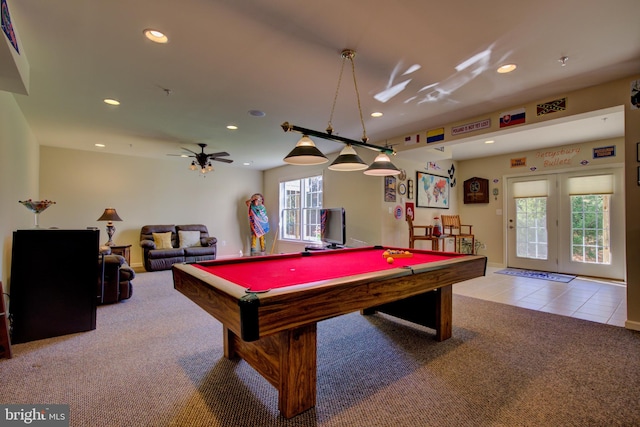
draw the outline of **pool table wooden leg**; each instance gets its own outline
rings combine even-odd
[[[439,288],[436,296],[437,300],[435,307],[436,312],[435,319],[436,324],[435,328],[436,330],[436,341],[444,341],[452,336],[452,285],[449,285]]]
[[[373,314],[378,311],[384,313],[418,324],[434,329],[436,330],[435,339],[438,341],[444,341],[452,336],[452,285],[445,285],[435,290],[422,294],[378,306],[362,309],[360,314],[367,315]]]
[[[314,407],[316,403],[317,360],[317,323],[310,324],[287,330],[262,338],[258,341],[248,342],[242,340],[229,329],[224,326],[224,356],[230,359],[241,357],[274,386],[278,389],[279,395],[278,407],[281,413],[285,418],[290,418]]]

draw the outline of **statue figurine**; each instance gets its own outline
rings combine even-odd
[[[258,251],[257,246],[258,240],[260,245],[260,251],[264,256],[265,250],[265,236],[269,231],[269,224],[266,209],[263,205],[264,201],[262,194],[257,193],[252,195],[250,199],[246,201],[248,208],[248,213],[252,236],[251,239],[251,255],[256,255]]]

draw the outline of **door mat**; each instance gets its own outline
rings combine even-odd
[[[531,270],[527,270],[511,268],[501,270],[495,272],[495,273],[528,278],[540,279],[553,281],[567,283],[574,279],[577,276],[564,274],[546,272]]]

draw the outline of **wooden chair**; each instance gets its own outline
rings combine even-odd
[[[411,216],[406,217],[409,228],[409,248],[414,248],[414,241],[419,240],[432,241],[432,250],[439,250],[439,239],[432,235],[433,227],[432,225],[414,225]]]
[[[471,254],[475,254],[475,237],[472,231],[472,225],[461,224],[460,215],[441,215],[441,219],[443,228],[443,234],[449,237],[454,237],[454,251],[459,253],[461,249],[461,241],[464,239],[471,239]],[[467,233],[463,232],[465,227],[468,231]]]

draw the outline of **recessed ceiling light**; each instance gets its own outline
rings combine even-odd
[[[371,112],[371,117],[378,118],[378,117],[382,117],[383,115],[383,113],[381,112],[373,112],[372,114]]]
[[[146,38],[156,43],[164,44],[168,42],[168,40],[167,36],[163,33],[157,30],[151,29],[145,29],[143,32]]]
[[[239,128],[235,125],[229,125],[225,127],[228,129],[231,130],[236,130]]]
[[[120,105],[120,102],[118,100],[109,98],[107,98],[103,100],[103,102],[109,105],[113,105],[116,106]]]
[[[518,67],[514,64],[507,64],[500,66],[497,70],[497,72],[502,74],[507,73],[509,73],[515,70]]]
[[[255,109],[253,110],[249,110],[249,115],[256,117],[262,117],[266,116],[266,113],[260,110],[255,110]]]
[[[246,166],[250,166],[253,162],[243,162],[243,165]]]
[[[105,145],[100,143],[96,143],[95,145],[94,143],[95,147],[101,148],[105,148]]]
[[[492,140],[487,140],[486,139],[485,144],[492,144],[496,141]]]

